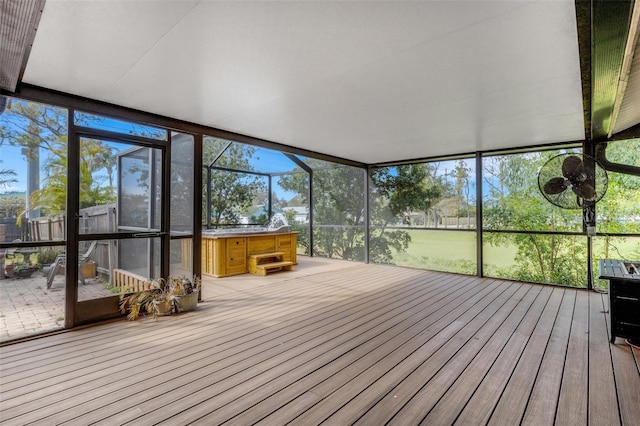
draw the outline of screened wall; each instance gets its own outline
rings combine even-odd
[[[294,231],[299,232],[298,241],[298,253],[309,254],[310,216],[310,180],[311,170],[302,156],[292,154],[209,136],[203,137],[202,181],[202,229],[231,229],[235,228],[252,229],[268,227],[271,219],[277,215],[284,218]]]
[[[203,229],[250,228],[265,227],[274,215],[283,215],[294,230],[298,232],[298,253],[303,254],[357,261],[366,261],[366,217],[365,200],[366,174],[364,169],[314,158],[277,151],[222,139],[205,136],[203,143]]]
[[[390,165],[362,165],[305,152],[287,152],[265,142],[178,122],[155,121],[154,117],[113,108],[108,115],[89,112],[86,101],[78,111],[75,98],[63,97],[61,104],[69,103],[68,109],[23,99],[7,98],[9,107],[0,116],[3,137],[0,143],[0,250],[4,251],[3,272],[11,265],[30,264],[39,269],[46,291],[61,287],[70,292],[60,302],[67,312],[55,315],[54,327],[72,326],[83,321],[81,316],[67,314],[71,306],[78,301],[108,299],[114,269],[124,269],[147,278],[171,274],[200,274],[201,233],[220,228],[265,226],[276,215],[283,216],[298,234],[298,254],[354,261],[380,263],[535,282],[605,289],[607,283],[597,280],[597,261],[601,258],[640,259],[640,177],[610,171],[607,195],[596,205],[596,236],[586,236],[581,210],[567,210],[554,207],[541,196],[536,179],[539,167],[553,156],[564,152],[583,153],[580,145],[550,147],[522,152],[508,151]],[[59,273],[49,288],[42,273],[45,258],[68,252],[71,247],[76,261],[86,255],[104,292],[85,296],[86,287],[77,286],[81,271]],[[611,142],[606,153],[609,161],[638,166],[639,139]],[[67,185],[67,175],[77,179],[78,188]],[[76,213],[70,220],[67,212],[70,205]]]
[[[538,171],[549,159],[562,153],[583,153],[579,145],[524,152],[505,152],[458,159],[373,168],[370,174],[370,261],[452,272],[560,285],[606,289],[607,282],[597,279],[599,258],[640,259],[640,178],[630,174],[609,172],[607,194],[595,206],[597,228],[595,237],[586,236],[582,209],[565,209],[554,206],[543,197],[538,186]],[[638,158],[632,153],[640,152],[639,139],[611,142],[607,154],[610,161],[637,166]]]
[[[461,273],[475,274],[477,269],[476,234],[476,197],[475,160],[469,158],[375,168],[370,173],[370,259],[375,262]]]

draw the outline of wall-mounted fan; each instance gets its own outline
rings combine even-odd
[[[604,168],[593,158],[586,155],[576,154],[560,154],[549,159],[541,168],[538,174],[538,185],[543,196],[550,202],[559,207],[567,209],[582,209],[596,203],[605,195],[608,185],[608,176]]]

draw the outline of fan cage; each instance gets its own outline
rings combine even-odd
[[[564,153],[555,156],[549,159],[540,169],[538,175],[538,185],[540,192],[546,200],[558,207],[566,209],[582,209],[592,205],[600,201],[607,191],[608,185],[608,176],[606,171],[598,161],[594,158],[584,154]],[[595,191],[595,196],[587,201],[579,196],[573,191],[569,181],[567,189],[557,194],[549,194],[545,192],[544,185],[553,178],[564,177],[562,170],[563,163],[567,158],[573,156],[581,158],[586,167],[583,171],[588,180],[592,180]]]

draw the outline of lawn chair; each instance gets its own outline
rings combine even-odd
[[[56,258],[54,262],[51,266],[48,273],[47,280],[47,289],[51,288],[51,286],[55,277],[61,268],[66,268],[66,254],[61,252]],[[85,253],[79,255],[78,265],[81,266],[89,260],[94,253],[97,245],[97,241],[92,241],[89,246]],[[82,267],[78,269],[79,278],[80,282],[85,286],[85,278],[82,271]]]

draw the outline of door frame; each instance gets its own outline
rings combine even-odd
[[[171,133],[167,128],[167,140],[157,140],[135,135],[122,134],[117,132],[80,126],[75,124],[76,109],[68,108],[67,181],[67,220],[66,261],[67,265],[78,265],[79,259],[78,251],[80,242],[89,241],[137,239],[144,238],[150,241],[154,238],[160,238],[160,276],[167,276],[169,272],[170,240],[169,223],[170,213]],[[159,232],[142,233],[136,230],[108,233],[90,233],[80,234],[80,148],[82,138],[88,138],[112,142],[129,144],[133,146],[160,149],[162,158],[161,167],[160,203],[155,207],[161,210]],[[119,317],[119,295],[84,301],[78,301],[78,267],[66,267],[65,328],[71,328],[78,325]]]

